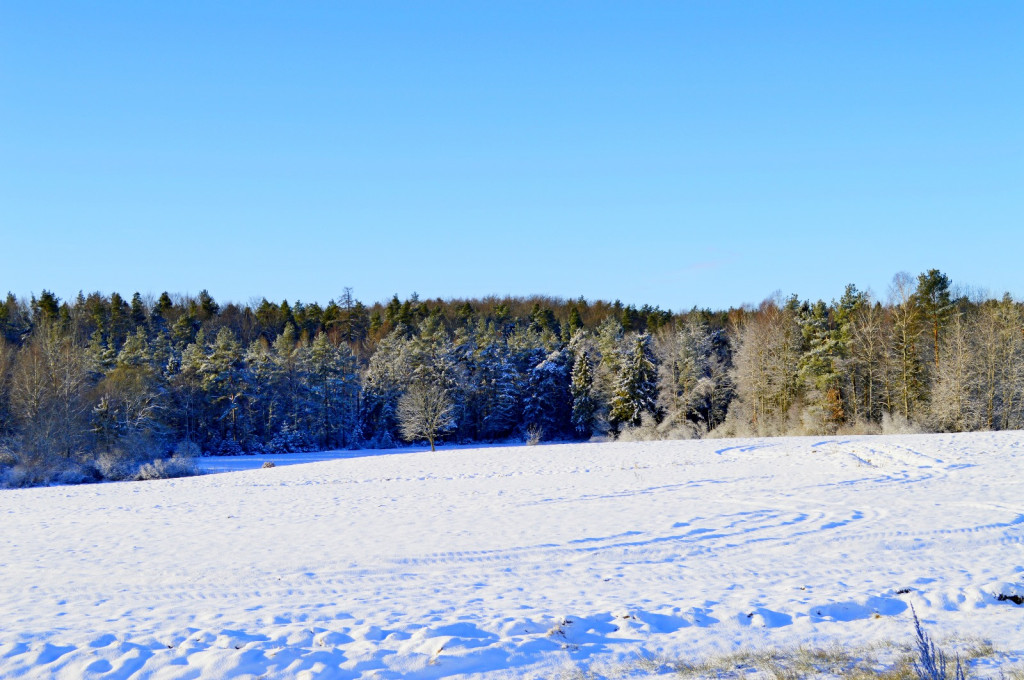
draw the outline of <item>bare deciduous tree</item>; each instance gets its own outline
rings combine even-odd
[[[916,297],[914,281],[905,271],[895,275],[890,286],[890,300],[893,325],[893,347],[896,358],[896,377],[895,391],[897,396],[899,413],[904,419],[909,420],[916,415],[917,407],[923,396],[924,388],[922,381],[922,366],[919,343],[924,330]]]
[[[430,445],[431,451],[435,451],[435,439],[454,426],[453,409],[452,401],[444,389],[438,385],[418,382],[412,384],[398,401],[397,414],[403,437],[409,441],[426,439]]]
[[[935,427],[940,429],[954,431],[964,431],[975,427],[974,406],[977,395],[977,386],[974,367],[975,349],[971,337],[970,321],[961,314],[956,314],[950,319],[939,347],[939,359],[934,375],[931,399],[931,412]]]
[[[84,352],[68,338],[61,337],[55,332],[45,330],[34,335],[31,341],[17,354],[11,384],[11,406],[30,452],[36,455],[56,454],[69,459],[79,452],[88,436],[89,405],[85,397],[90,380]]]
[[[792,309],[780,306],[775,300],[765,300],[756,313],[749,316],[738,331],[739,345],[734,359],[736,388],[738,402],[735,406],[737,417],[759,434],[779,434],[786,431],[791,408],[796,402],[798,395],[797,374],[800,350],[800,332]]]

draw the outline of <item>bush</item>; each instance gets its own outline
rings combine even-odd
[[[245,453],[240,443],[232,439],[225,439],[213,444],[211,454],[219,456],[233,456],[242,455]]]
[[[194,458],[200,456],[202,452],[198,444],[188,440],[182,440],[174,447],[173,454],[174,456],[180,458]]]
[[[920,426],[920,425],[897,414],[883,413],[881,424],[881,433],[889,435],[896,434],[919,434],[925,431]]]
[[[618,441],[629,442],[669,440],[687,440],[698,436],[699,430],[696,425],[684,419],[680,420],[664,420],[659,424],[648,413],[642,415],[641,424],[636,426],[626,426],[619,434]]]
[[[26,456],[10,451],[4,456],[6,464],[0,467],[0,487],[15,488],[56,484],[79,484],[99,481],[103,478],[92,465],[83,465],[72,459],[53,456]]]
[[[138,460],[121,449],[113,449],[100,453],[96,458],[93,465],[101,479],[112,481],[120,481],[134,479],[139,466]]]
[[[315,450],[315,446],[309,440],[307,435],[303,432],[293,430],[290,426],[286,426],[279,431],[266,446],[269,453],[294,453],[305,452]]]
[[[142,481],[158,479],[177,478],[199,474],[198,468],[191,458],[172,457],[168,459],[157,459],[140,466],[134,479]]]

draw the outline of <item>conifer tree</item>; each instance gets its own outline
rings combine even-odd
[[[820,300],[812,305],[804,304],[798,319],[803,339],[803,348],[798,363],[797,374],[803,385],[806,403],[804,414],[805,425],[816,433],[834,433],[845,418],[840,382],[839,364],[843,357],[844,348],[840,341],[840,333],[825,303]]]
[[[919,275],[917,288],[915,292],[914,299],[921,309],[921,314],[930,329],[930,341],[932,346],[933,370],[937,370],[939,364],[940,334],[953,310],[953,305],[950,295],[950,281],[948,277],[937,269],[932,269]]]
[[[634,334],[631,351],[623,357],[610,415],[613,425],[640,426],[644,414],[648,414],[660,421],[660,413],[657,403],[657,372],[649,335],[645,333]]]
[[[562,349],[550,353],[528,372],[523,412],[523,421],[528,430],[534,430],[540,433],[542,439],[551,439],[568,433],[571,426],[572,404],[569,384],[568,353]]]
[[[893,350],[895,358],[895,373],[890,383],[894,388],[898,414],[909,421],[917,414],[919,404],[923,399],[925,391],[919,341],[924,329],[921,323],[920,306],[909,275],[902,271],[894,276],[890,289],[893,336]]]
[[[131,326],[135,329],[146,326],[148,322],[146,307],[141,295],[139,292],[135,292],[132,297],[131,304],[130,318]]]
[[[412,373],[409,343],[402,329],[396,329],[381,340],[364,373],[363,386],[364,397],[360,418],[360,429],[363,437],[371,446],[382,447],[393,446],[399,433],[397,415],[398,400],[408,386]]]
[[[578,331],[583,328],[583,324],[579,309],[576,305],[570,307],[569,317],[567,323],[568,334],[570,338]]]
[[[313,398],[313,416],[311,424],[320,446],[326,448],[345,446],[355,442],[353,438],[358,389],[353,355],[346,345],[333,345],[325,333],[318,333],[311,346],[307,358],[308,367],[307,371],[310,390]]]
[[[54,294],[44,289],[37,301],[34,297],[32,301],[33,307],[34,320],[41,325],[48,325],[56,322],[59,315],[59,307],[60,301]]]
[[[139,328],[134,334],[128,337],[117,357],[115,366],[109,370],[97,387],[98,403],[93,408],[94,431],[98,435],[101,448],[109,453],[120,449],[129,457],[153,453],[163,433],[163,428],[158,416],[160,411],[163,394],[158,383],[158,373],[153,369],[150,349],[143,328]]]
[[[221,327],[201,367],[202,385],[214,410],[224,442],[222,452],[227,453],[239,453],[238,445],[244,440],[243,419],[243,399],[247,391],[245,366],[242,361],[242,349],[231,329]]]
[[[706,323],[697,315],[693,315],[674,332],[663,332],[654,346],[659,360],[659,406],[672,429],[683,428],[707,431],[718,425],[724,420],[732,394],[732,381],[727,360],[728,346],[721,331],[711,331]]]
[[[576,353],[571,376],[570,388],[572,400],[572,406],[571,421],[574,433],[579,439],[589,439],[593,433],[598,409],[594,394],[593,376],[591,366],[591,362],[588,352],[584,349]]]
[[[10,400],[10,386],[14,368],[15,348],[9,344],[2,334],[0,334],[0,439],[4,438],[13,433],[15,425]]]
[[[297,337],[296,327],[290,322],[286,322],[283,330],[274,341],[271,355],[273,367],[272,383],[275,397],[278,403],[277,409],[282,427],[293,433],[300,432],[305,413],[305,381],[302,346]]]
[[[491,324],[479,340],[481,346],[476,357],[473,381],[473,412],[478,419],[477,435],[485,439],[499,439],[510,436],[518,424],[521,412],[522,378],[513,361],[506,342]]]

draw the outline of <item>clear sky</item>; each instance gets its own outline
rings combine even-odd
[[[731,2],[725,1],[515,2],[29,2],[0,0],[0,288],[27,296],[46,288],[67,299],[81,290],[196,293],[206,287],[219,301],[267,298],[325,302],[349,286],[365,302],[418,293],[425,298],[537,293],[656,304],[672,310],[756,303],[774,291],[830,300],[850,281],[883,297],[893,273],[940,268],[956,283],[1024,295],[1024,2]]]

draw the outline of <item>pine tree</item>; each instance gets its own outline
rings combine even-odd
[[[54,294],[44,289],[41,294],[39,299],[32,298],[33,316],[35,322],[42,325],[47,325],[55,323],[58,320],[60,300]]]
[[[583,328],[583,323],[579,308],[574,304],[570,309],[567,325],[568,334],[570,338],[578,331]]]
[[[188,344],[180,354],[172,358],[173,367],[169,370],[173,401],[172,413],[176,431],[180,434],[182,441],[199,445],[208,444],[209,429],[205,416],[205,403],[202,383],[203,379],[203,368],[206,361],[206,356],[203,349],[203,338],[199,337],[197,342]]]
[[[909,275],[902,271],[894,277],[890,288],[891,308],[893,332],[893,350],[896,364],[894,378],[890,383],[894,389],[898,413],[908,421],[916,416],[919,406],[925,395],[925,387],[923,381],[924,367],[921,360],[920,349],[920,338],[924,330],[921,320],[920,307]]]
[[[303,361],[303,344],[298,340],[296,327],[289,321],[273,343],[271,356],[273,367],[272,385],[282,428],[287,428],[290,432],[297,433],[302,432],[307,412],[305,375]]]
[[[97,329],[92,335],[86,351],[90,368],[97,378],[106,374],[113,369],[116,364],[117,353],[104,341],[101,331]]]
[[[131,331],[131,309],[129,305],[116,291],[110,298],[110,311],[106,337],[108,346],[115,351],[118,351]]]
[[[930,338],[932,346],[933,370],[937,370],[939,365],[940,339],[940,334],[953,310],[953,305],[950,295],[950,281],[948,277],[935,268],[919,275],[917,288],[915,292],[914,299],[920,307],[922,317],[930,328]]]
[[[248,345],[244,357],[248,378],[247,384],[248,392],[244,401],[246,408],[246,417],[250,425],[254,440],[250,448],[265,449],[281,426],[280,404],[275,391],[276,368],[270,344],[265,337],[259,336]]]
[[[216,421],[220,424],[224,445],[222,453],[239,453],[238,447],[245,439],[243,426],[243,400],[247,391],[246,374],[240,345],[231,330],[221,327],[201,368],[202,385],[214,410]]]
[[[130,318],[132,327],[136,329],[144,327],[148,324],[148,317],[145,304],[140,293],[136,292],[132,296]]]
[[[151,352],[143,328],[139,328],[133,335],[129,336],[117,356],[116,365],[106,375],[97,387],[99,400],[93,411],[94,430],[98,435],[101,448],[109,453],[119,450],[129,457],[153,453],[163,434],[163,425],[159,419],[164,393],[160,386],[158,373],[153,369]]]

